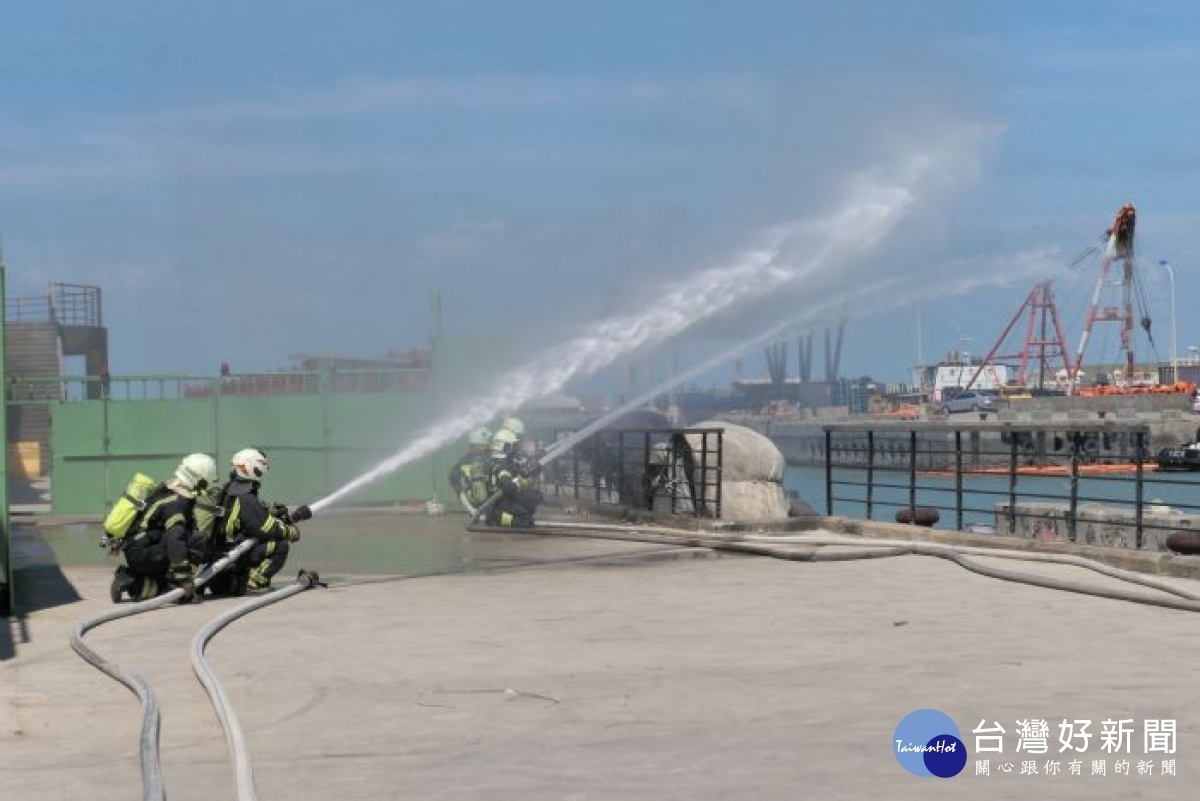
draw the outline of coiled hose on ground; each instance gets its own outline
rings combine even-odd
[[[109,622],[165,607],[179,601],[184,595],[184,589],[174,589],[160,596],[146,601],[121,606],[76,623],[70,638],[71,646],[80,656],[95,667],[130,689],[139,699],[142,705],[142,718],[140,745],[143,797],[144,801],[162,801],[165,797],[165,787],[162,777],[158,751],[161,715],[152,688],[140,673],[105,658],[87,644],[83,638],[88,631]],[[221,559],[201,572],[194,581],[197,591],[213,577],[224,570],[254,545],[254,540],[247,540],[233,549]]]
[[[208,694],[225,734],[233,767],[237,801],[257,801],[257,793],[243,733],[232,708],[216,675],[205,657],[204,649],[213,636],[234,620],[268,605],[275,603],[319,584],[319,576],[315,573],[302,570],[293,584],[267,595],[253,599],[234,608],[215,618],[197,633],[192,642],[191,651],[191,662],[195,673]]]
[[[911,555],[930,556],[950,560],[968,570],[997,579],[1064,591],[1186,611],[1200,612],[1200,594],[1130,571],[1120,569],[1075,555],[1017,551],[906,540],[892,540],[822,534],[780,535],[727,535],[699,533],[660,527],[555,521],[534,529],[504,529],[516,533],[582,537],[709,548],[713,550],[751,554],[794,561],[843,561]],[[1079,582],[1000,568],[973,560],[970,556],[979,556],[1080,567],[1126,582],[1170,594],[1174,598],[1162,598]],[[469,531],[497,531],[493,527],[467,526]],[[853,550],[838,552],[828,551],[826,547],[845,547]]]

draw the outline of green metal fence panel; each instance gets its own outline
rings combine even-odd
[[[326,418],[330,451],[330,489],[341,486],[366,472],[407,445],[433,420],[436,410],[429,392],[398,395],[367,395],[347,394],[330,396]],[[437,494],[436,455],[418,460],[356,491],[348,502],[375,503],[427,499]]]
[[[432,422],[439,409],[434,406],[430,395],[427,391],[401,394],[334,394],[330,396],[327,418],[331,438],[346,445],[365,446],[395,451],[411,440],[413,436]]]
[[[251,445],[263,448],[271,458],[271,473],[262,491],[267,498],[291,504],[314,502],[349,482],[409,444],[433,419],[438,410],[431,394],[423,391],[334,393],[324,381],[316,393],[260,397],[222,396],[136,400],[95,399],[52,404],[52,510],[57,514],[96,515],[108,508],[137,470],[161,479],[169,478],[181,455],[195,451],[213,454],[224,471],[233,452]],[[451,444],[365,486],[346,499],[348,503],[371,504],[422,501],[433,497],[452,501],[445,474],[464,449],[462,443]]]
[[[51,405],[52,509],[57,514],[83,515],[100,514],[114,502],[136,471],[163,480],[170,476],[182,455],[194,451],[211,452],[215,440],[210,402],[193,400],[152,400],[120,401],[97,399]]]
[[[242,397],[220,397],[215,401],[216,439],[218,444],[215,455],[222,470],[227,470],[231,456],[240,449],[253,446],[261,448],[270,458],[271,471],[263,489],[264,497],[287,503],[310,502],[326,482],[326,457],[322,418],[323,395],[296,395],[264,398]]]
[[[120,482],[119,470],[113,470],[106,456],[107,448],[106,408],[103,402],[61,405],[56,403],[51,406],[52,493],[56,501],[59,497],[70,502],[62,505],[52,503],[53,510],[65,514],[92,513],[104,508],[122,490],[114,488],[113,473],[117,474],[116,482]]]
[[[99,515],[106,511],[124,490],[135,473],[143,473],[162,482],[172,475],[179,461],[178,457],[132,455],[94,458],[55,459],[53,467],[52,492],[52,511],[57,514],[70,515]]]
[[[211,452],[215,441],[215,428],[211,400],[178,400],[112,401],[96,401],[106,412],[109,453],[115,455],[147,455],[177,458],[190,452]]]
[[[216,414],[210,413],[216,422],[220,453],[217,458],[226,461],[236,451],[249,446],[260,446],[271,455],[278,449],[319,449],[323,446],[322,395],[298,395],[263,398],[243,397],[221,397],[216,402]]]
[[[98,402],[85,404],[71,404],[67,407],[57,408],[61,404],[55,403],[52,408],[51,445],[52,453],[76,456],[103,454],[106,448],[105,440],[107,428],[105,422],[106,409],[104,404]],[[59,414],[68,410],[70,414]]]
[[[383,504],[427,500],[437,494],[433,480],[433,471],[428,458],[402,468],[358,489],[345,499],[347,504]],[[331,453],[331,468],[335,478],[330,490],[343,486],[366,472],[358,466],[364,463],[359,453],[355,452]]]

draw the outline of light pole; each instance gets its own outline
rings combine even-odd
[[[1177,333],[1176,310],[1175,278],[1172,265],[1166,259],[1160,260],[1159,264],[1167,270],[1170,281],[1172,334],[1171,349],[1172,379],[1175,384],[1179,381],[1177,354]]]

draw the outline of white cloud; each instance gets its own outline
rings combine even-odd
[[[593,141],[523,143],[520,138],[498,143],[476,137],[472,144],[440,152],[428,145],[365,141],[343,132],[320,144],[296,123],[341,122],[354,117],[380,117],[406,111],[473,110],[491,111],[566,106],[585,109],[619,107],[629,113],[660,112],[664,104],[738,108],[750,114],[763,103],[762,87],[751,77],[737,75],[670,82],[636,78],[620,79],[485,75],[468,78],[407,78],[353,81],[314,89],[290,89],[224,102],[201,103],[137,115],[81,120],[75,128],[34,126],[0,128],[0,186],[48,190],[66,185],[116,185],[197,175],[331,175],[365,171],[422,171],[485,167],[601,169],[617,163],[697,165],[707,157],[693,148],[658,145],[635,149]],[[363,121],[367,131],[384,132],[380,120]],[[287,138],[278,136],[271,123],[289,126]]]

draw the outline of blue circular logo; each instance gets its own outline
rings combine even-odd
[[[922,709],[909,714],[897,725],[893,738],[892,748],[901,766],[914,775],[925,777],[951,778],[961,772],[967,762],[967,751],[960,737],[960,732],[951,718],[938,710]]]

